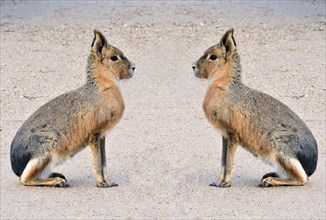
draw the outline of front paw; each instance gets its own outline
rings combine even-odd
[[[97,185],[97,187],[104,188],[115,187],[119,186],[119,185],[113,182],[112,183],[104,182],[99,182],[95,185]]]
[[[208,185],[214,187],[219,187],[223,188],[230,187],[231,186],[231,182],[228,182],[224,181],[222,182],[216,183],[214,182],[211,184]]]

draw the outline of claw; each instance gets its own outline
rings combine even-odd
[[[63,187],[68,187],[71,186],[67,183],[66,179],[65,179],[58,177],[54,177],[57,181],[57,183],[53,186],[58,187],[60,187],[65,188]]]
[[[116,187],[119,186],[119,185],[113,182],[112,183],[100,182],[102,183],[97,183],[97,187],[104,188]]]
[[[273,177],[268,177],[263,179],[262,179],[260,184],[258,185],[261,187],[273,187],[274,185],[272,183]]]
[[[209,184],[209,186],[216,187],[220,187],[224,188],[232,186],[230,185],[232,184],[228,182],[224,182],[216,184],[214,181],[213,183]]]

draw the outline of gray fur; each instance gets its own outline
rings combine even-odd
[[[47,158],[53,148],[56,148],[58,143],[62,138],[66,137],[77,122],[77,120],[83,117],[83,115],[87,113],[85,106],[93,105],[95,106],[99,104],[95,101],[99,99],[98,89],[96,87],[82,86],[76,90],[60,95],[39,108],[39,109],[26,120],[16,134],[11,144],[10,155],[12,164],[12,168],[16,175],[20,176],[22,173],[28,162],[32,158]],[[80,140],[80,143],[85,143],[85,140]],[[86,140],[89,137],[85,137]],[[75,114],[77,112],[80,114]]]
[[[299,117],[288,107],[274,98],[264,93],[252,89],[240,83],[239,85],[230,90],[229,97],[234,103],[238,103],[233,107],[239,107],[239,109],[254,125],[254,130],[251,132],[256,132],[258,136],[265,137],[271,143],[271,147],[274,147],[288,157],[298,158],[308,176],[312,175],[316,169],[318,157],[318,150],[316,140],[309,129],[300,117]],[[246,148],[247,143],[240,143]]]

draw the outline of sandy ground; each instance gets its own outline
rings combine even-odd
[[[209,218],[230,219],[325,219],[325,70],[326,66],[325,49],[325,1],[280,1],[260,2],[248,1],[232,2],[196,1],[164,2],[160,1],[114,2],[61,1],[55,2],[1,1],[1,124],[1,219],[108,219],[112,218],[153,219],[205,219]],[[244,82],[255,89],[266,92],[290,106],[310,127],[319,145],[319,161],[317,169],[306,186],[300,187],[258,188],[260,177],[273,169],[241,148],[237,151],[232,188],[214,188],[207,185],[216,180],[220,165],[221,137],[206,119],[202,110],[202,103],[209,82],[193,77],[191,65],[209,46],[217,43],[224,32],[231,27],[235,27],[235,36],[242,61]],[[83,151],[56,169],[67,177],[71,188],[23,187],[11,170],[9,158],[9,149],[11,141],[24,120],[43,104],[58,95],[81,86],[85,80],[85,67],[93,36],[93,28],[101,30],[111,44],[121,49],[136,65],[136,77],[119,83],[126,105],[125,113],[121,121],[108,135],[106,139],[109,177],[120,187],[104,189],[95,187],[92,157],[89,148]]]

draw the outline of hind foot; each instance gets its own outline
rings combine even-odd
[[[262,177],[261,182],[258,186],[261,187],[270,187],[274,186],[272,182],[274,182],[270,179],[274,178],[278,178],[280,176],[275,172],[269,172],[271,173],[267,173]]]
[[[65,179],[58,177],[54,177],[52,178],[37,180],[26,180],[24,179],[20,181],[26,186],[44,186],[61,187],[69,187],[69,185]]]
[[[57,180],[57,184],[54,185],[54,187],[67,187],[71,186],[67,183],[67,180],[63,174],[55,172],[52,172],[49,176],[49,178],[60,179],[62,180]]]
[[[39,177],[46,168],[50,163],[50,159],[44,159],[34,158],[29,161],[21,176],[20,175],[20,180],[24,186],[40,186],[61,187],[66,187],[70,186],[65,182],[67,182],[66,178],[61,174],[57,173],[54,173],[50,174],[50,177],[44,179]]]
[[[60,187],[62,188],[71,186],[67,183],[67,181],[63,175],[62,174],[63,178],[59,177],[55,177],[53,178],[54,180],[54,185],[52,186],[56,187]]]
[[[298,185],[302,185],[304,184],[300,182],[295,180],[287,179],[282,179],[278,177],[278,174],[276,177],[272,176],[268,176],[268,177],[262,179],[260,185],[259,183],[259,187],[267,187],[284,186]]]
[[[284,186],[300,186],[304,185],[307,181],[307,178],[297,179],[284,179],[277,177],[268,177],[261,180],[261,184],[258,186],[263,187],[267,187]]]
[[[259,187],[273,187],[274,185],[273,183],[274,177],[268,176],[265,178],[264,179],[265,175],[264,174],[264,177],[262,179],[260,185],[259,183]]]

